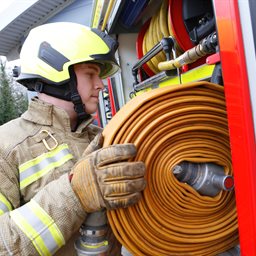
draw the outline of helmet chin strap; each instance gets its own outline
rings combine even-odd
[[[28,85],[28,89],[36,91],[41,93],[45,93],[54,97],[56,97],[67,101],[71,101],[73,103],[75,112],[77,113],[77,123],[75,129],[72,129],[72,131],[75,131],[81,122],[91,117],[91,115],[86,112],[85,107],[79,94],[77,88],[77,81],[76,74],[75,74],[73,66],[70,66],[69,69],[70,78],[69,82],[66,83],[60,86],[56,86],[50,85],[45,82],[41,81],[32,82]]]
[[[73,66],[69,66],[70,80],[69,84],[70,88],[71,96],[71,101],[72,101],[74,105],[74,109],[77,114],[77,124],[74,130],[74,132],[82,121],[88,119],[90,116],[90,114],[86,113],[85,106],[78,92],[77,87],[77,81],[76,74],[75,74]]]

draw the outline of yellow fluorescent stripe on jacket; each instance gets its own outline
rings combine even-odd
[[[37,202],[32,199],[30,202],[15,210],[10,213],[12,219],[15,223],[31,241],[38,252],[42,256],[50,256],[54,254],[59,248],[65,244],[64,237],[52,218],[43,210]]]
[[[10,203],[1,192],[0,195],[0,215],[4,214],[4,213],[12,210],[12,205]]]
[[[68,148],[68,144],[62,144],[55,149],[39,156],[34,159],[28,161],[19,166],[20,184],[20,188],[22,189],[40,178],[46,174],[51,170],[62,165],[69,160],[73,158],[73,157]]]

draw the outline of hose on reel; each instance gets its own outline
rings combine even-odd
[[[174,37],[173,34],[171,27],[168,10],[168,0],[163,0],[161,7],[157,13],[152,17],[150,21],[149,26],[145,34],[143,39],[142,46],[143,55],[144,55],[149,51],[165,37],[169,37],[170,36]],[[149,60],[147,64],[152,71],[156,74],[160,72],[158,68],[158,63],[165,61],[166,59],[165,55],[162,50],[162,52],[158,53],[156,56]],[[179,56],[180,55],[182,51],[179,45],[175,41],[175,45],[177,56]]]
[[[214,256],[231,248],[239,243],[235,196],[234,192],[221,191],[216,197],[202,196],[190,186],[177,180],[172,171],[173,167],[183,161],[198,162],[211,162],[223,166],[226,175],[233,175],[229,143],[229,136],[223,87],[219,85],[206,82],[198,82],[181,85],[163,87],[142,94],[129,101],[112,119],[105,128],[103,132],[104,138],[104,146],[120,143],[135,143],[138,152],[135,159],[144,161],[147,169],[146,174],[147,187],[143,192],[143,197],[136,205],[123,209],[112,210],[107,212],[109,222],[116,237],[133,255],[140,256],[192,255],[209,256]]]

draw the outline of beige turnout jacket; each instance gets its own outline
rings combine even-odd
[[[81,156],[83,152],[96,134],[100,132],[100,128],[90,124],[92,120],[87,121],[79,126],[76,132],[71,132],[69,117],[63,110],[34,98],[31,102],[28,111],[18,118],[0,127],[0,256],[15,255],[23,256],[36,255],[75,255],[74,246],[74,241],[79,234],[79,228],[85,219],[86,215],[72,189],[69,181],[68,174],[74,164]],[[117,252],[110,253],[107,255],[120,255],[120,247]]]

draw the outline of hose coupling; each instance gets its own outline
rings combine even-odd
[[[229,175],[225,175],[224,167],[218,165],[213,163],[196,163],[184,161],[177,165],[173,169],[173,173],[180,182],[184,182],[190,185],[202,195],[214,197],[222,190],[231,191],[234,187],[234,181],[233,176]]]
[[[225,252],[219,254],[216,256],[238,256],[242,255],[240,253],[240,246],[238,245],[234,247]]]
[[[88,215],[85,221],[80,228],[80,236],[77,241],[76,239],[75,245],[76,253],[77,256],[88,256],[86,255],[95,256],[107,256],[108,246],[108,241],[106,240],[107,226],[107,222],[106,215],[105,211],[99,211],[101,212],[97,212],[89,214]]]

